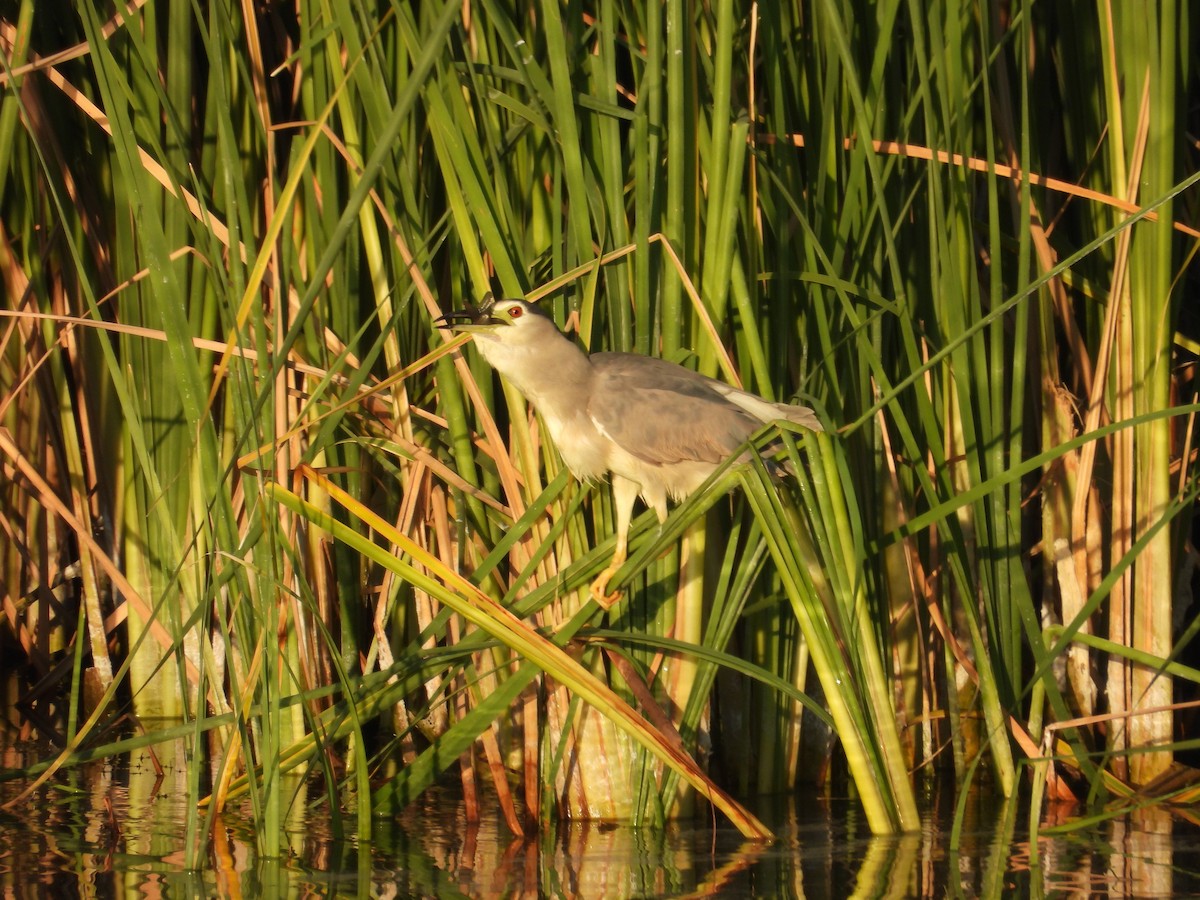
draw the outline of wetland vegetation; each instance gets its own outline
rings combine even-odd
[[[407,815],[452,779],[469,823],[486,811],[516,837],[590,819],[656,828],[711,815],[751,842],[776,832],[749,798],[805,791],[851,799],[869,834],[914,833],[927,790],[964,798],[979,786],[1020,809],[1028,841],[1063,813],[1110,818],[1134,808],[1187,809],[1195,797],[1198,609],[1193,603],[1197,381],[1200,112],[1195,11],[1188,3],[903,2],[383,2],[296,0],[274,3],[16,0],[0,10],[0,528],[0,717],[8,814],[101,762],[182,746],[180,866],[194,871],[211,862],[218,826],[235,809],[260,859],[286,855],[297,804],[321,818],[333,839],[368,842],[381,817]],[[434,320],[491,292],[538,301],[583,347],[653,354],[818,412],[825,434],[768,427],[751,447],[781,442],[795,477],[776,481],[759,461],[720,471],[665,522],[640,511],[613,610],[600,609],[586,589],[613,553],[612,509],[606,486],[574,484],[522,398]]]

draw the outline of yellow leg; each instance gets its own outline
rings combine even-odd
[[[612,483],[616,520],[617,542],[611,562],[592,583],[590,593],[597,603],[605,609],[609,609],[621,598],[619,590],[607,594],[607,584],[627,559],[628,530],[631,522],[633,505],[639,492],[639,485],[614,473],[612,477]]]
[[[617,546],[610,563],[592,583],[590,590],[592,596],[600,606],[607,610],[621,599],[621,591],[615,591],[610,594],[607,593],[607,586],[609,581],[624,563],[627,557],[627,543],[625,539],[625,535],[621,534],[618,538]]]

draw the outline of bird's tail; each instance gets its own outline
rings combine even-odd
[[[812,409],[804,406],[771,402],[753,394],[719,382],[716,389],[728,400],[765,423],[776,421],[789,421],[814,431],[824,431],[823,426]]]
[[[789,421],[819,433],[824,430],[822,424],[813,410],[805,406],[779,403],[772,403],[771,405],[777,413],[772,419]]]

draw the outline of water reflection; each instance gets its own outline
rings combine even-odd
[[[0,814],[0,897],[86,896],[105,897],[655,897],[659,896],[824,897],[1171,896],[1200,892],[1200,827],[1161,809],[1145,809],[1074,828],[1079,811],[1052,807],[1042,814],[1040,838],[1031,844],[1025,807],[975,792],[964,803],[956,839],[953,792],[926,794],[921,832],[892,838],[871,837],[860,810],[851,800],[812,797],[762,804],[755,810],[780,836],[769,847],[746,843],[731,829],[707,821],[676,825],[661,831],[578,823],[532,839],[512,837],[498,814],[485,814],[483,823],[470,826],[454,790],[435,791],[396,818],[377,819],[369,846],[337,839],[324,808],[307,809],[298,783],[280,859],[261,859],[249,809],[226,811],[188,854],[186,770],[181,762],[157,770],[145,756],[119,763],[106,762],[61,774],[16,809]],[[15,797],[23,785],[0,782],[0,803]],[[22,761],[9,748],[0,762],[6,768]]]

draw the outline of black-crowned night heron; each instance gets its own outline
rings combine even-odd
[[[635,499],[639,496],[665,521],[668,497],[679,501],[697,489],[715,469],[765,423],[784,420],[818,431],[823,429],[811,408],[772,402],[664,360],[620,352],[600,352],[588,355],[566,338],[540,309],[524,300],[493,300],[489,295],[478,309],[451,312],[438,321],[447,328],[474,334],[475,345],[488,363],[510,381],[539,412],[565,463],[577,479],[588,482],[610,475],[616,515],[617,542],[612,561],[591,586],[591,595],[607,609],[621,596],[607,593],[607,583],[626,559],[628,533]]]

